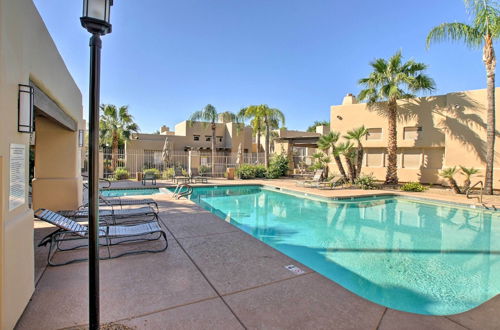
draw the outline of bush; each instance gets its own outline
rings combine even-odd
[[[254,165],[254,174],[256,178],[265,178],[266,176],[267,171],[264,165]]]
[[[163,171],[162,175],[164,179],[171,179],[175,176],[175,172],[174,168],[167,168],[167,169]]]
[[[209,173],[211,170],[212,169],[208,166],[202,165],[199,168],[199,174],[202,176]]]
[[[241,164],[236,170],[236,175],[241,179],[251,179],[255,178],[255,166],[248,164]]]
[[[359,177],[355,180],[355,184],[360,188],[364,190],[369,190],[376,189],[377,187],[375,183],[375,179],[372,173],[368,175],[363,175]]]
[[[159,170],[155,168],[151,168],[143,170],[143,173],[146,174],[153,174],[157,180],[158,179],[161,177],[161,174]]]
[[[114,174],[114,178],[117,180],[121,180],[128,179],[129,177],[129,172],[127,169],[120,167],[119,167],[115,169]]]
[[[421,192],[426,190],[426,188],[421,184],[417,182],[411,182],[404,184],[401,188],[402,191],[413,192]]]
[[[274,155],[270,162],[269,169],[267,170],[266,177],[272,179],[278,178],[286,175],[289,169],[288,166],[288,158],[283,155]]]

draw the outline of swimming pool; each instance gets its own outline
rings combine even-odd
[[[381,197],[350,201],[330,201],[283,193],[259,186],[195,188],[191,199],[198,204],[258,239],[320,273],[351,291],[369,300],[394,309],[421,314],[444,315],[459,313],[475,307],[500,293],[500,215],[490,212],[396,197]]]
[[[160,190],[156,188],[147,188],[145,189],[117,189],[101,190],[100,192],[102,196],[107,197],[120,197],[124,196],[141,195],[152,195],[160,193]]]

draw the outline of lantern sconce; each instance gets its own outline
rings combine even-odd
[[[31,85],[19,84],[18,97],[18,132],[23,133],[32,133],[34,129],[33,125],[33,121],[34,111],[33,112],[34,104],[34,89]]]
[[[85,131],[83,130],[79,130],[78,133],[78,145],[79,147],[83,147],[84,145],[84,133]]]

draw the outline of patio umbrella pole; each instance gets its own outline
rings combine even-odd
[[[99,164],[98,160],[99,152],[99,119],[100,85],[101,43],[100,34],[94,33],[90,40],[90,68],[89,91],[89,185],[89,244],[89,328],[92,330],[99,329],[100,318],[99,271],[99,215],[98,211],[99,205]]]

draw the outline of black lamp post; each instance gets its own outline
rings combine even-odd
[[[111,32],[110,15],[110,9],[113,4],[113,0],[84,0],[83,5],[83,14],[80,20],[83,27],[87,29],[92,35],[90,39],[90,68],[89,91],[89,178],[88,186],[89,196],[89,217],[88,221],[89,231],[89,326],[90,330],[99,329],[100,318],[99,293],[99,208],[98,186],[99,166],[98,160],[99,136],[99,120],[100,88],[101,36]]]

